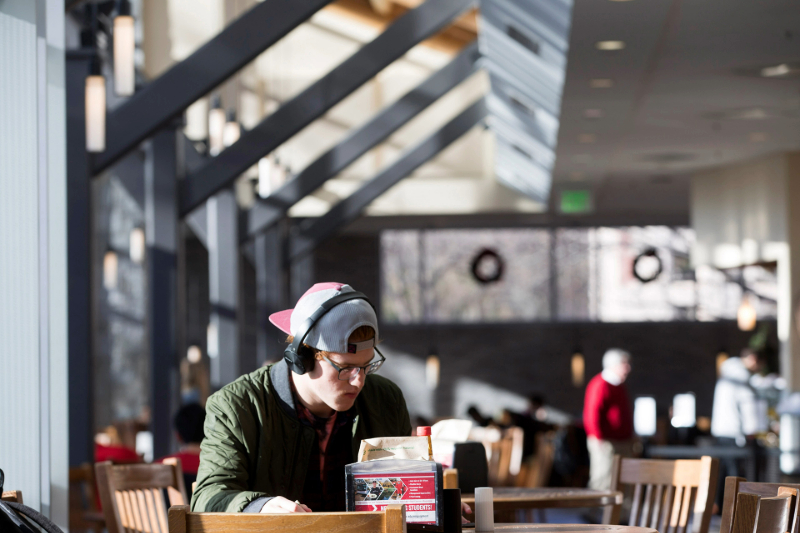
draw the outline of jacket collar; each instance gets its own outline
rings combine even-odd
[[[298,418],[291,389],[290,378],[289,374],[290,370],[285,360],[281,361],[271,366],[269,374],[271,383],[277,400],[282,409],[293,418]]]

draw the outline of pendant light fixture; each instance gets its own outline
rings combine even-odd
[[[85,81],[85,110],[86,132],[86,149],[90,152],[101,152],[105,150],[106,124],[106,89],[105,80],[102,74],[99,57],[95,56],[91,59],[90,74]]]
[[[134,64],[135,42],[134,20],[131,14],[130,0],[119,0],[117,14],[114,20],[113,38],[114,66],[114,85],[116,94],[122,96],[131,96],[135,90],[135,69]]]
[[[757,321],[757,314],[756,309],[753,303],[753,296],[746,292],[743,297],[739,308],[737,312],[737,325],[741,331],[751,331],[755,328]]]
[[[85,121],[86,149],[90,152],[101,152],[105,150],[106,110],[106,91],[105,80],[102,74],[102,67],[96,44],[97,28],[97,4],[91,4],[89,13],[91,18],[91,30],[86,30],[82,36],[82,46],[91,49],[94,53],[90,62],[89,76],[85,79]]]
[[[215,156],[219,154],[224,147],[223,142],[223,132],[226,120],[225,113],[222,107],[221,99],[219,95],[213,95],[208,118],[209,120],[208,130],[209,140],[209,151],[210,155]]]
[[[239,140],[241,133],[241,128],[236,118],[236,111],[232,109],[227,112],[227,120],[224,126],[222,140],[223,138],[223,146],[227,148]]]

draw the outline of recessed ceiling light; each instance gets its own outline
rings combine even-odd
[[[595,45],[598,50],[605,51],[612,51],[621,50],[625,48],[625,42],[618,40],[608,40],[604,41],[598,41]]]
[[[764,142],[768,140],[768,134],[765,132],[752,132],[749,137],[750,141],[753,142]]]
[[[761,69],[761,76],[766,77],[777,77],[784,76],[792,72],[791,67],[786,63],[774,66],[766,67]]]
[[[609,88],[613,87],[613,80],[606,78],[595,78],[590,80],[590,87],[596,89]]]
[[[583,133],[585,134],[581,134],[578,136],[578,140],[580,143],[587,144],[591,144],[596,142],[596,136],[595,134],[587,133]]]
[[[589,119],[599,119],[604,117],[604,111],[601,109],[586,109],[584,112],[584,118]]]

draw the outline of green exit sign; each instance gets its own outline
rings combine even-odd
[[[566,190],[561,192],[560,212],[567,214],[575,214],[591,212],[593,208],[591,191],[587,190]]]

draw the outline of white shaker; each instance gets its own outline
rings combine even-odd
[[[493,489],[490,487],[477,487],[475,490],[475,498],[474,502],[475,506],[475,528],[476,532],[492,532],[494,528],[493,499]]]

